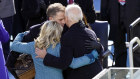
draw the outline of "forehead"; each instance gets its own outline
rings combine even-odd
[[[60,11],[61,12],[57,12],[55,18],[60,19],[65,17],[64,14],[64,12]]]

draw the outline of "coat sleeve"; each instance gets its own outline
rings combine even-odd
[[[14,51],[23,53],[30,54],[32,52],[31,45],[32,43],[31,42],[27,43],[23,43],[21,42],[24,35],[23,33],[19,33],[16,37],[12,44],[11,43],[10,49]]]
[[[71,68],[74,69],[87,65],[88,65],[95,62],[96,59],[98,59],[98,55],[99,56],[97,51],[95,50],[94,49],[91,53],[87,54],[86,54],[83,56],[77,58],[73,58],[72,63],[70,65]]]
[[[90,63],[91,59],[90,58],[86,56],[81,56],[83,57],[73,58],[71,65],[70,63],[70,68],[74,69],[87,65],[92,64]]]
[[[0,41],[3,42],[7,42],[9,39],[9,35],[7,31],[5,30],[2,20],[0,20]]]

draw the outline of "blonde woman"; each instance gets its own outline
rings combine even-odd
[[[57,57],[59,57],[60,53],[60,41],[61,35],[63,28],[60,24],[55,21],[48,21],[46,22],[45,22],[41,28],[41,30],[39,36],[35,41],[27,43],[21,43],[21,41],[25,33],[19,33],[13,42],[11,46],[11,50],[24,53],[31,54],[32,57],[34,62],[36,74],[35,77],[35,79],[63,79],[62,70],[60,69],[55,68],[47,66],[46,67],[43,63],[43,59],[39,58],[34,58],[38,55],[35,54],[35,48],[46,49],[46,51],[53,55]],[[91,63],[94,62],[95,58],[97,58],[98,54],[96,51],[93,51],[90,55],[93,55],[94,56],[94,60],[91,61],[90,57],[89,56],[89,55],[86,55],[79,58],[73,58],[73,60],[70,66],[72,68],[77,68]]]

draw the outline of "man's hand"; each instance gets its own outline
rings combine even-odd
[[[93,49],[99,50],[101,47],[100,43],[96,42],[98,41],[92,40],[93,41],[89,40],[86,40],[85,45],[86,49],[90,49],[95,50]]]
[[[36,48],[35,51],[36,55],[37,54],[36,58],[40,58],[44,59],[47,53],[45,48],[41,50],[42,49]]]

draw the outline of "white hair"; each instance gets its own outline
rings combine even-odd
[[[71,4],[67,6],[65,10],[65,16],[69,17],[68,18],[68,20],[76,22],[78,22],[78,21],[83,19],[83,14],[81,9],[79,5],[75,4]]]

